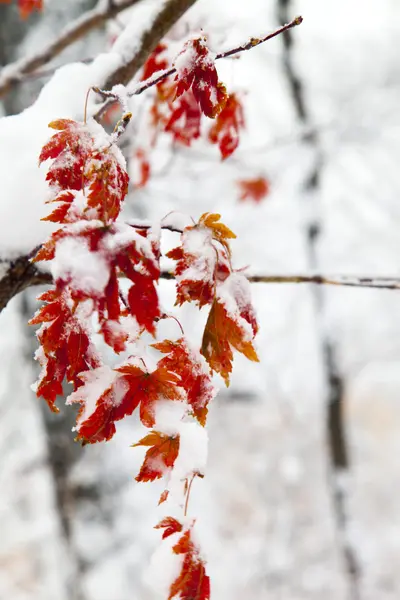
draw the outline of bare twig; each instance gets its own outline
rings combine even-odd
[[[108,21],[124,10],[140,2],[142,0],[121,0],[118,2],[106,3],[100,0],[97,6],[93,9],[86,12],[64,28],[58,37],[47,44],[46,46],[36,53],[18,60],[8,65],[1,70],[0,75],[0,97],[7,93],[13,86],[21,82],[25,76],[30,74],[45,65],[57,56],[66,48],[85,36],[91,31],[103,25]]]

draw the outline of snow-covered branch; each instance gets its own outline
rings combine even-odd
[[[121,0],[117,2],[106,2],[100,0],[94,9],[88,11],[66,26],[61,32],[56,39],[52,40],[39,51],[33,54],[22,58],[6,66],[0,72],[0,97],[6,94],[14,85],[19,83],[24,80],[24,76],[31,74],[36,70],[50,62],[64,50],[75,42],[84,37],[92,30],[100,27],[124,10],[138,3],[142,0]]]
[[[275,284],[307,284],[331,286],[375,289],[384,290],[400,290],[400,277],[391,278],[367,276],[348,276],[340,275],[334,276],[318,274],[311,275],[299,274],[286,275],[274,274],[269,275],[255,274],[247,276],[248,281],[252,283]],[[50,274],[38,270],[30,261],[30,256],[19,257],[16,261],[8,262],[7,275],[1,280],[0,291],[0,311],[4,308],[10,299],[28,287],[39,285],[44,285],[52,283],[52,278]],[[173,272],[165,270],[160,273],[160,279],[173,280],[175,277]]]

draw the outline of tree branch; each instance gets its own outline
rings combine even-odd
[[[139,48],[135,50],[132,58],[114,72],[108,79],[105,85],[105,89],[110,89],[117,84],[122,84],[126,85],[132,79],[139,69],[143,66],[149,55],[154,49],[162,38],[166,35],[171,28],[179,19],[197,0],[168,0],[157,15],[152,24],[151,28],[145,31],[141,39]]]
[[[106,23],[110,19],[114,17],[124,10],[140,2],[142,0],[121,0],[118,2],[106,3],[100,0],[95,8],[86,12],[64,28],[58,37],[50,42],[41,50],[31,56],[27,56],[12,63],[3,68],[0,72],[0,97],[6,94],[15,85],[23,81],[25,75],[31,74],[37,69],[45,65],[58,55],[65,49],[88,34],[92,30],[98,28]]]
[[[118,96],[113,94],[111,88],[118,83],[122,83],[126,84],[133,76],[130,72],[130,64],[135,65],[139,68],[145,63],[134,57],[129,65],[122,68],[110,77],[105,87],[105,90],[96,89],[97,93],[102,94],[108,99],[97,112],[94,117],[98,122],[111,104],[118,100]],[[223,52],[219,53],[215,56],[215,60],[223,59],[253,48],[299,25],[303,22],[303,18],[299,16],[288,23],[282,26],[276,30],[260,38],[252,38],[244,44]],[[153,76],[135,85],[128,93],[129,97],[138,95],[176,73],[176,67],[171,67],[160,72],[156,72]],[[147,42],[147,37],[152,40],[150,53],[153,50],[162,36],[154,42],[152,29],[143,36],[143,44]],[[171,0],[169,4],[172,6],[184,3],[184,0]],[[128,76],[124,80],[117,78],[116,73],[124,76]],[[194,4],[193,0],[186,0],[186,4]],[[138,55],[139,59],[142,51],[139,50]],[[157,26],[155,21],[155,28],[157,31]]]

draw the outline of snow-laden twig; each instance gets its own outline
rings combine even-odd
[[[252,38],[244,43],[231,49],[219,53],[215,56],[215,60],[227,58],[253,48],[272,39],[277,36],[299,25],[303,22],[303,18],[300,15],[288,23],[277,29],[259,38]],[[156,72],[153,76],[145,80],[134,85],[132,89],[128,89],[128,96],[140,95],[145,91],[161,82],[170,76],[176,74],[176,68],[172,67],[160,72]],[[127,83],[133,76],[127,77],[131,69],[131,65],[127,64],[125,68],[121,69],[109,78],[106,87],[109,88],[115,83]],[[117,96],[112,97],[112,90],[105,91],[97,89],[97,92],[104,95],[108,99],[95,115],[96,120],[100,120],[109,107],[114,101],[118,100]],[[134,58],[134,65],[138,59]]]

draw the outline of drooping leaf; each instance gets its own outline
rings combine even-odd
[[[229,385],[229,377],[232,370],[233,348],[245,356],[250,360],[258,362],[258,357],[253,345],[253,340],[258,330],[258,326],[250,299],[247,279],[242,275],[234,273],[219,288],[218,293],[212,305],[205,328],[202,343],[201,352],[212,370],[217,372],[224,378],[226,385]]]
[[[200,106],[203,113],[210,118],[214,118],[222,111],[227,99],[227,94],[225,86],[219,82],[218,77],[213,58],[206,44],[206,38],[202,36],[187,41],[182,50],[175,59],[174,63],[177,73],[175,78],[176,86],[176,99],[191,88],[196,99]]]
[[[243,107],[236,94],[230,94],[224,107],[218,115],[209,132],[209,141],[214,144],[218,144],[221,154],[223,160],[227,159],[236,149],[239,143],[239,137],[240,131],[245,125]]]
[[[143,446],[150,446],[146,453],[145,457],[136,481],[141,482],[153,481],[162,477],[166,470],[173,467],[179,452],[180,439],[179,435],[171,436],[155,431],[152,431],[132,447]]]
[[[182,536],[173,548],[174,554],[183,554],[183,560],[180,574],[172,584],[170,590],[168,600],[172,600],[177,597],[181,600],[210,600],[210,581],[205,569],[205,564],[200,555],[198,548],[192,539],[192,533],[190,528],[184,532]]]

